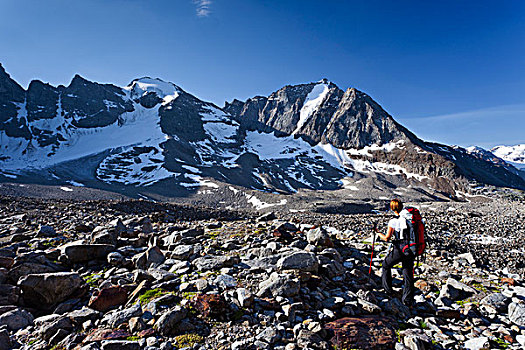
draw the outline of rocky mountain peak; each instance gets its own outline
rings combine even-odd
[[[0,103],[4,100],[9,100],[13,102],[23,102],[24,100],[25,90],[15,81],[11,78],[9,74],[5,71],[4,67],[0,63]]]

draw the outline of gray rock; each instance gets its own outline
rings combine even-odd
[[[171,257],[174,259],[182,260],[186,260],[193,254],[194,250],[193,246],[191,245],[178,245],[173,249],[171,253]]]
[[[322,227],[318,227],[307,232],[307,241],[311,244],[317,246],[329,247],[333,247],[333,243],[328,234],[326,230]]]
[[[137,269],[147,269],[148,267],[157,266],[161,264],[165,261],[165,255],[161,252],[160,248],[155,246],[156,247],[151,247],[147,249],[147,251],[137,255],[133,257],[134,264]]]
[[[104,244],[86,244],[77,243],[66,245],[60,248],[63,254],[69,263],[75,264],[78,263],[82,263],[95,260],[106,260],[109,253],[115,250],[114,245]]]
[[[55,336],[56,333],[60,330],[68,330],[68,331],[73,329],[73,325],[71,319],[67,317],[62,317],[58,319],[48,323],[43,324],[39,331],[41,338],[49,342],[51,338]],[[68,333],[63,336],[68,334]]]
[[[295,252],[291,254],[283,257],[277,262],[278,269],[283,270],[296,270],[308,272],[317,272],[319,266],[319,262],[315,254],[307,252]]]
[[[102,322],[106,322],[110,327],[114,328],[123,323],[134,317],[142,315],[141,305],[138,303],[123,310],[110,313],[105,315]]]
[[[5,284],[0,284],[0,305],[13,305],[18,303],[19,296],[20,292],[20,288],[11,285]]]
[[[490,344],[489,339],[488,337],[476,337],[465,342],[464,345],[464,349],[469,350],[479,350],[488,349],[490,348]]]
[[[281,336],[275,327],[268,327],[263,330],[263,331],[258,334],[257,333],[256,339],[261,340],[269,344],[273,344],[277,342],[281,339]]]
[[[237,300],[238,300],[241,307],[249,307],[252,305],[253,301],[253,295],[248,289],[244,288],[239,288],[236,290]]]
[[[510,321],[519,326],[524,327],[525,327],[525,302],[521,301],[519,302],[514,302],[509,305],[508,309],[508,313]]]
[[[192,263],[197,269],[197,270],[201,271],[216,270],[225,267],[230,267],[239,261],[238,257],[228,256],[220,256],[209,255],[195,259]]]
[[[8,331],[6,330],[0,330],[0,350],[8,350],[12,349],[12,346]]]
[[[33,274],[21,278],[18,283],[19,286],[22,290],[22,295],[25,302],[37,308],[45,308],[61,302],[65,300],[74,293],[81,287],[85,285],[85,283],[78,273],[68,272],[59,272],[55,273]]]
[[[474,265],[476,264],[476,261],[473,255],[469,251],[469,253],[460,254],[456,256],[455,257],[456,260],[460,260],[461,259],[466,260],[469,264]]]
[[[300,283],[298,279],[294,278],[288,274],[280,274],[275,272],[270,275],[270,277],[266,280],[259,284],[259,290],[257,294],[260,298],[261,297],[268,293],[272,294],[274,297],[279,296],[289,297],[294,296],[298,294],[300,289]]]
[[[107,255],[107,260],[110,265],[116,266],[120,266],[124,262],[125,258],[121,253],[117,252],[112,252]]]
[[[440,298],[445,298],[454,301],[463,299],[477,293],[475,289],[467,285],[452,278],[448,278],[446,284],[442,288],[440,292]]]
[[[489,295],[482,299],[480,303],[483,305],[487,305],[495,309],[496,311],[501,312],[506,311],[508,305],[510,301],[510,299],[501,293],[494,293]]]
[[[238,282],[237,282],[236,278],[233,277],[229,275],[224,274],[220,274],[222,275],[217,276],[214,281],[215,284],[222,289],[228,289],[236,287]]]
[[[178,323],[187,316],[187,311],[184,307],[176,306],[165,313],[158,319],[154,326],[157,331],[163,335],[167,336],[172,335],[175,330]]]
[[[52,226],[45,225],[41,225],[37,234],[39,236],[49,237],[53,237],[57,235],[56,231],[55,230]]]
[[[104,350],[140,350],[141,348],[139,344],[140,343],[136,341],[120,340],[103,340],[101,346],[102,344],[101,349]]]
[[[9,331],[15,331],[24,328],[33,323],[34,319],[33,315],[25,310],[20,308],[15,309],[0,315],[0,326],[6,326]]]

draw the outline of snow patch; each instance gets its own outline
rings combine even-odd
[[[65,186],[59,188],[62,190],[67,192],[71,192],[74,190],[68,187],[63,187]]]
[[[275,206],[281,206],[286,204],[288,200],[284,199],[277,203],[267,203],[263,202],[260,200],[254,195],[245,194],[248,200],[248,204],[249,202],[254,208],[258,210],[267,208]]]
[[[296,128],[292,133],[292,135],[296,134],[306,123],[310,117],[315,111],[322,103],[326,97],[329,91],[329,85],[326,83],[319,83],[321,84],[316,84],[309,94],[308,94],[302,107],[300,111],[300,118],[297,124]]]

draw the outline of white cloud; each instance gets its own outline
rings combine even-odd
[[[193,2],[196,6],[196,10],[197,16],[202,17],[208,17],[211,13],[211,7],[212,1],[210,0],[193,0]]]

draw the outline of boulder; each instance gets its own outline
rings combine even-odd
[[[195,259],[192,263],[197,269],[197,270],[201,271],[216,270],[225,267],[230,267],[239,262],[239,258],[235,256],[222,256],[209,255]]]
[[[488,306],[494,309],[499,312],[503,312],[507,310],[507,307],[510,301],[510,299],[506,296],[501,293],[494,293],[489,295],[482,299],[480,303],[483,305]]]
[[[104,340],[101,344],[101,349],[104,350],[140,350],[141,348],[139,342],[135,341],[121,340]]]
[[[275,297],[278,296],[289,297],[294,296],[298,294],[300,289],[300,283],[298,279],[294,278],[288,274],[280,274],[275,272],[270,275],[270,277],[266,280],[259,284],[259,290],[257,294],[260,298],[261,297],[267,294],[271,294]]]
[[[328,234],[328,232],[322,227],[319,227],[312,229],[307,232],[307,239],[308,243],[316,246],[327,247],[333,247],[334,245]]]
[[[21,289],[17,287],[12,285],[4,284],[0,284],[0,305],[10,305],[17,304],[19,299],[20,290]]]
[[[108,244],[84,244],[77,243],[73,244],[66,245],[60,248],[64,257],[66,258],[69,263],[74,264],[79,263],[83,263],[95,260],[106,260],[109,253],[115,250],[115,246]]]
[[[450,277],[447,280],[446,284],[442,286],[439,297],[448,299],[453,301],[460,300],[464,299],[477,293],[475,289],[469,286]]]
[[[489,339],[488,337],[477,337],[472,339],[467,340],[464,344],[464,349],[469,350],[478,350],[491,349]]]
[[[89,307],[98,311],[104,312],[116,306],[121,305],[126,303],[127,299],[127,290],[120,286],[111,286],[113,287],[104,288],[97,293],[93,295],[89,302]]]
[[[8,350],[12,349],[12,346],[8,331],[6,330],[0,330],[0,350]]]
[[[509,305],[508,309],[508,313],[510,321],[517,325],[521,327],[525,327],[525,302],[521,301],[519,302],[514,302]]]
[[[317,272],[319,265],[319,261],[314,253],[305,252],[299,251],[301,252],[293,252],[292,254],[285,256],[278,260],[277,264],[278,270],[296,270],[308,272]]]
[[[46,308],[61,302],[65,300],[76,292],[79,288],[83,287],[85,283],[78,273],[68,272],[59,272],[55,273],[33,274],[20,278],[18,285],[22,290],[22,295],[24,300],[27,304],[37,308]]]
[[[172,250],[171,254],[171,258],[181,260],[186,260],[193,254],[194,250],[193,246],[191,245],[178,245]]]
[[[187,316],[187,311],[184,307],[176,306],[165,313],[158,319],[153,328],[161,334],[167,336],[173,335],[174,332],[178,323]]]
[[[53,227],[48,225],[41,225],[38,232],[37,231],[37,236],[44,237],[53,237],[57,235],[57,233]]]
[[[0,326],[6,326],[8,330],[12,331],[16,331],[20,329],[24,328],[32,324],[34,320],[34,318],[32,314],[25,310],[20,308],[15,309],[0,315]]]
[[[165,257],[159,247],[155,246],[149,248],[144,252],[133,257],[134,264],[137,269],[146,269],[152,266],[157,266],[161,264],[165,261]]]
[[[395,326],[396,322],[392,319],[378,316],[364,316],[359,318],[343,318],[326,324],[325,328],[333,335],[330,341],[332,345],[338,349],[349,349],[353,348],[364,349],[393,349],[397,341]]]

